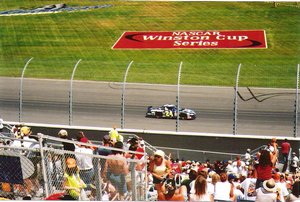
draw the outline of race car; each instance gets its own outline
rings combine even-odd
[[[177,119],[177,106],[173,104],[166,104],[162,106],[155,108],[152,106],[148,106],[146,116],[147,117],[162,118]],[[179,119],[186,120],[192,120],[196,119],[196,114],[193,110],[185,108],[179,108]]]

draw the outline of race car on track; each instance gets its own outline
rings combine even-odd
[[[147,110],[146,117],[163,118],[176,119],[177,117],[177,106],[172,104],[165,104],[165,105],[155,108],[153,106],[149,106]],[[192,120],[196,119],[196,114],[193,110],[185,108],[179,108],[179,119],[186,120]]]

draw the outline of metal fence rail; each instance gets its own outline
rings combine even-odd
[[[81,150],[92,148],[96,149],[105,147],[93,144],[82,143],[38,134],[38,141],[32,141],[16,139],[11,140],[18,141],[23,144],[31,146],[22,146],[0,145],[0,168],[1,172],[0,179],[0,195],[13,199],[21,199],[26,196],[30,196],[35,200],[41,200],[49,197],[55,197],[65,195],[66,193],[72,196],[78,194],[78,199],[85,200],[124,200],[143,201],[147,200],[146,196],[147,182],[146,176],[147,172],[146,166],[136,166],[139,165],[146,165],[146,160],[141,160],[117,157],[113,155],[107,156],[98,155],[94,152],[90,154],[78,152],[77,148],[84,148]],[[119,163],[122,162],[129,167],[129,173],[122,173],[118,175],[108,169],[106,162],[112,160]],[[80,178],[85,185],[78,190],[72,189],[69,179],[73,180],[74,176]],[[76,145],[75,152],[54,148],[59,147],[62,142],[68,142]],[[81,166],[81,161],[88,161],[92,162],[92,168],[86,169],[76,170],[76,168]],[[69,158],[75,159],[76,167],[70,166]],[[127,150],[108,148],[115,151],[128,152]],[[116,178],[116,182],[113,181],[112,175]],[[126,181],[118,181],[119,178]],[[118,184],[123,186],[117,186]]]

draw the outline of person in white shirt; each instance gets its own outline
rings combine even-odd
[[[296,173],[297,169],[299,166],[299,158],[297,157],[295,152],[292,152],[292,156],[290,168],[290,172],[292,173]]]
[[[228,182],[228,178],[226,173],[225,172],[221,172],[223,173],[220,173],[220,181],[215,184],[214,199],[217,200],[221,200],[230,201],[234,196],[234,185]]]
[[[75,154],[78,168],[79,168],[79,172],[80,178],[84,181],[87,186],[87,189],[90,189],[93,183],[94,171],[93,164],[93,160],[92,156],[93,154],[93,150],[88,146],[83,145],[79,145],[76,149],[75,147],[75,152],[81,153],[83,154]],[[86,137],[82,137],[84,138],[81,138],[80,142],[87,143],[88,143],[88,139]]]
[[[189,195],[190,200],[188,201],[204,201],[208,202],[209,201],[213,202],[214,201],[213,197],[213,193],[212,190],[209,190],[207,184],[208,186],[208,184],[205,177],[201,175],[199,175],[196,179],[193,187],[191,190],[190,197]]]
[[[241,184],[241,188],[243,189],[244,197],[245,200],[251,200],[255,201],[256,198],[255,193],[256,178],[255,178],[253,169],[250,167],[248,170],[248,176]]]
[[[280,199],[280,202],[285,202],[287,197],[289,194],[289,192],[288,191],[285,183],[281,182],[280,177],[280,173],[278,172],[274,174],[273,178],[275,181],[279,195]]]

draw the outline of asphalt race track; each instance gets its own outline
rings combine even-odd
[[[240,96],[237,100],[237,134],[246,135],[274,136],[294,137],[295,95],[295,89],[268,89],[239,87]],[[178,131],[193,132],[203,132],[223,134],[233,134],[234,88],[228,87],[180,86],[180,107],[186,107],[195,110],[197,114],[197,119],[189,121],[179,121]],[[80,81],[73,81],[73,125],[104,127],[121,126],[122,92],[123,84],[119,83]],[[26,122],[56,124],[69,124],[69,97],[70,81],[62,80],[51,80],[29,79],[25,78],[23,82],[23,110],[21,122]],[[124,128],[153,130],[176,131],[176,120],[145,118],[147,106],[160,106],[164,104],[176,104],[177,86],[166,85],[133,84],[127,83],[125,87],[125,113]],[[7,121],[19,121],[19,100],[20,78],[0,77],[0,115]]]

